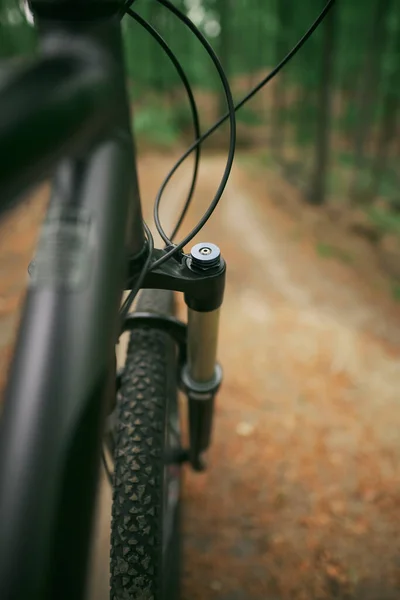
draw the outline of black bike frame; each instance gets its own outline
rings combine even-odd
[[[144,252],[144,241],[125,79],[120,22],[121,2],[33,0],[33,10],[40,30],[41,54],[36,62],[14,74],[0,94],[0,205],[14,201],[19,194],[51,173],[55,172],[48,214],[41,234],[34,274],[27,293],[19,334],[4,401],[0,435],[0,600],[79,600],[84,598],[99,467],[100,448],[109,391],[114,381],[115,344],[119,333],[118,311],[127,276],[128,258]]]

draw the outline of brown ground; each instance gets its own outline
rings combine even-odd
[[[220,355],[226,378],[218,400],[213,447],[209,456],[210,469],[205,475],[185,474],[185,561],[184,600],[289,600],[327,599],[388,600],[400,598],[400,406],[397,392],[400,382],[400,317],[398,307],[391,301],[372,255],[357,246],[354,265],[319,257],[315,250],[317,234],[323,227],[282,210],[275,202],[279,192],[283,200],[292,191],[268,175],[246,170],[238,162],[223,200],[200,239],[219,244],[228,263],[227,291],[222,320]],[[10,349],[20,283],[10,281],[10,259],[21,265],[30,251],[31,227],[18,228],[19,222],[35,221],[40,210],[36,205],[18,215],[0,255],[0,344],[3,371]],[[204,158],[198,199],[189,219],[193,224],[213,195],[223,168],[222,157]],[[140,178],[148,216],[154,192],[173,157],[148,156],[141,161]],[[185,194],[190,173],[189,167],[168,191],[163,210],[169,224]],[[99,534],[106,555],[107,517],[102,518]],[[109,514],[109,496],[103,495],[103,514]],[[104,582],[108,577],[103,565]]]

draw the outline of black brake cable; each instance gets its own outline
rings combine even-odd
[[[293,48],[273,70],[239,102],[234,107],[234,111],[238,110],[246,103],[263,87],[273,78],[274,78],[302,47],[318,27],[334,4],[336,0],[328,0],[327,4],[311,26],[303,36]],[[231,116],[229,112],[222,117],[196,141],[192,144],[180,158],[165,178],[157,194],[155,210],[159,211],[159,207],[162,194],[173,175],[184,161],[192,152],[224,123]],[[213,211],[208,209],[203,217],[192,231],[186,236],[182,242],[177,245],[154,263],[151,268],[156,268],[166,261],[179,251],[194,237],[207,221]],[[159,0],[162,4],[165,0]]]
[[[125,12],[147,30],[163,49],[165,51],[175,67],[182,82],[186,90],[189,101],[192,114],[194,131],[195,135],[195,140],[199,139],[201,135],[199,118],[197,106],[191,86],[184,70],[177,58],[170,48],[167,43],[157,30],[138,14],[128,8]],[[196,148],[196,153],[191,184],[187,198],[179,219],[171,236],[171,240],[174,238],[189,208],[195,189],[197,181],[201,151],[200,143]],[[170,241],[163,231],[159,219],[159,213],[157,213],[157,218],[155,221],[156,226],[163,240],[169,245]]]
[[[326,5],[318,17],[299,41],[280,63],[234,107],[235,112],[247,102],[281,70],[301,48],[318,27],[334,4],[336,0],[328,0]],[[188,235],[181,243],[175,246],[150,266],[151,258],[151,252],[139,277],[141,281],[134,287],[140,289],[141,284],[148,269],[152,269],[156,268],[168,260],[179,251],[196,235],[203,225],[202,221],[206,222],[209,216],[204,220],[204,215],[201,221]],[[208,130],[197,140],[192,144],[180,158],[171,170],[165,179],[159,191],[158,196],[160,198],[166,186],[173,175],[179,167],[189,155],[219,127],[232,115],[229,112],[222,117]],[[132,294],[133,289],[124,304],[123,308]],[[133,300],[129,302],[129,307]],[[152,240],[151,232],[149,232]],[[137,292],[136,290],[133,299]]]
[[[210,44],[205,37],[192,22],[191,20],[178,9],[168,0],[156,0],[180,19],[196,36],[205,49],[215,66],[223,86],[228,106],[228,116],[230,123],[230,141],[227,161],[222,178],[214,198],[210,204],[205,214],[193,231],[171,250],[151,265],[151,271],[163,263],[183,248],[200,230],[216,208],[225,188],[232,168],[234,157],[236,141],[236,119],[232,94],[228,80],[220,62],[215,52]],[[162,190],[156,197],[154,209],[154,218],[159,224],[158,232],[169,245],[171,242],[165,233],[159,221],[159,206]],[[175,166],[172,171],[170,177],[176,171],[177,167]],[[196,141],[195,146],[192,144],[191,148],[197,146],[200,142]]]

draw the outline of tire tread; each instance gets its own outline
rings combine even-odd
[[[129,341],[126,363],[117,400],[117,422],[112,520],[111,553],[111,600],[162,600],[162,517],[163,495],[163,455],[165,439],[167,396],[171,389],[169,379],[173,373],[174,378],[175,350],[171,337],[161,331],[143,327],[133,332]],[[139,299],[137,311],[170,312],[172,306],[171,293],[152,292]]]

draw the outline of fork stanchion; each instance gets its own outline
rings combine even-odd
[[[220,308],[212,311],[204,312],[195,311],[189,308],[188,313],[188,371],[191,378],[198,383],[206,383],[213,379],[216,362],[219,324]]]
[[[196,310],[191,307],[191,303],[187,299],[188,309],[187,342],[187,362],[182,371],[182,385],[188,397],[189,411],[189,435],[190,439],[189,460],[194,469],[200,471],[206,469],[205,453],[210,445],[212,432],[215,398],[222,380],[222,370],[217,361],[217,352],[221,298],[217,307],[210,310],[201,310],[201,305],[196,305]],[[213,244],[198,244],[192,248],[190,258],[190,268],[195,271],[210,273],[221,268],[221,260],[219,248]],[[207,308],[212,304],[212,298],[208,298],[206,304]]]

